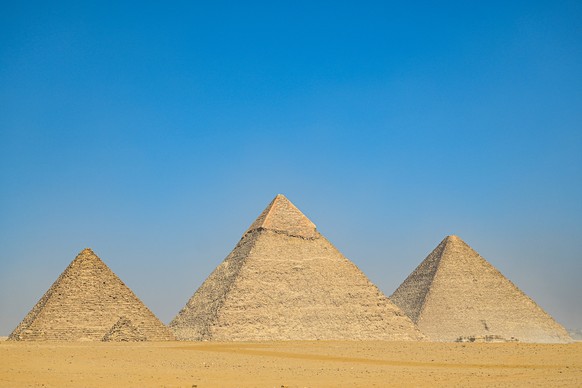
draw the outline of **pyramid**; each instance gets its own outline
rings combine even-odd
[[[103,338],[102,341],[107,342],[140,342],[148,340],[141,332],[137,327],[135,327],[131,321],[124,317],[120,317],[119,319],[113,326],[109,331]]]
[[[121,318],[132,321],[131,326],[142,334],[145,339],[152,341],[174,340],[173,335],[168,329],[109,268],[91,249],[85,249],[75,258],[23,320],[9,336],[9,340],[101,341],[119,323]],[[120,339],[123,333],[118,330],[115,337]],[[126,340],[135,340],[135,335],[131,334]],[[126,334],[132,331],[125,330]]]
[[[234,249],[206,280],[169,325],[179,340],[243,341],[341,339],[419,340],[425,338],[407,316],[398,308],[350,261],[316,230],[316,226],[283,195],[277,195],[245,233]]]
[[[460,238],[456,236],[448,236],[442,241],[399,287],[390,298],[398,306],[407,314],[430,339],[439,341],[486,340],[494,340],[551,343],[568,342],[572,340],[564,328]]]

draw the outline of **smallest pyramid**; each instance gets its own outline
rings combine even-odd
[[[173,334],[111,270],[90,248],[80,252],[10,335],[9,340],[41,341],[45,340],[60,341],[101,341],[111,330],[116,329],[117,336],[129,333],[128,329],[132,327],[140,332],[146,340],[153,341],[175,340]],[[132,322],[129,327],[127,322]]]
[[[562,343],[571,341],[567,331],[531,299],[461,239],[456,236],[448,236],[441,242],[398,288],[390,298],[399,307],[417,324],[421,331],[433,340],[443,341],[482,340],[495,340],[548,343]]]
[[[148,340],[139,329],[133,325],[133,323],[128,319],[124,317],[120,317],[120,318],[103,338],[102,341],[107,342],[142,342]]]

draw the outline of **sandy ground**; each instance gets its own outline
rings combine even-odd
[[[32,386],[39,387],[91,387],[95,386],[170,387],[239,387],[247,386],[270,387],[381,386],[510,386],[517,385],[540,386],[582,386],[582,343],[563,345],[518,344],[474,344],[403,342],[358,342],[336,341],[244,343],[205,343],[183,342],[148,343],[25,343],[2,341],[0,345],[0,387]]]

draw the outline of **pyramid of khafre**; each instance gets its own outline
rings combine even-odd
[[[425,338],[407,316],[398,308],[351,262],[317,231],[315,225],[282,195],[278,195],[250,227],[234,249],[206,280],[169,325],[178,339],[229,341],[344,339],[418,340]]]
[[[153,341],[174,340],[173,335],[168,329],[109,268],[91,249],[85,249],[75,258],[23,320],[11,334],[8,340],[101,341],[105,339],[121,341],[148,340]]]
[[[567,342],[572,341],[566,330],[488,262],[457,236],[447,236],[427,257],[398,288],[390,298],[397,305],[416,323],[422,332],[434,340],[446,341],[483,339],[530,342]]]

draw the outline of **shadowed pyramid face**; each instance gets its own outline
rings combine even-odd
[[[569,342],[570,338],[564,328],[557,323],[534,302],[461,239],[456,236],[447,236],[427,257],[399,287],[390,298],[398,306],[417,324],[421,331],[434,340],[454,341],[460,338],[487,338],[503,340],[516,340],[526,342]]]
[[[173,335],[91,249],[84,249],[69,265],[8,338],[14,340],[101,341],[123,316],[127,322],[132,322],[132,328],[141,334],[140,340],[174,340]],[[129,331],[118,331],[116,335],[117,340],[134,341],[137,336],[128,336]]]
[[[275,340],[352,339],[381,339],[392,340],[423,339],[422,335],[411,321],[379,291],[355,265],[347,259],[317,231],[314,224],[283,195],[278,195],[251,225],[235,248],[207,279],[169,325],[179,339],[231,341]]]

